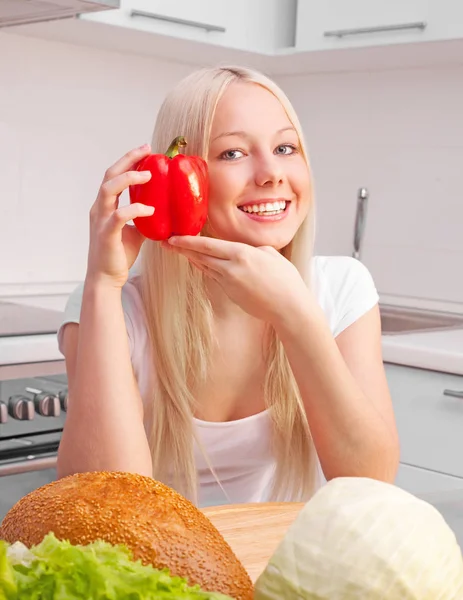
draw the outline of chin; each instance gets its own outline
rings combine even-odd
[[[282,235],[276,235],[256,236],[245,242],[250,245],[257,247],[262,246],[266,246],[271,247],[279,251],[288,246],[292,241],[295,235],[293,234],[284,236]]]
[[[218,238],[225,240],[247,244],[255,247],[264,246],[272,247],[279,251],[288,246],[292,241],[301,225],[300,219],[287,219],[271,223],[245,222],[240,217],[240,221],[231,222],[222,220],[218,223],[209,222],[202,232],[206,235]]]
[[[223,232],[223,234],[215,236],[222,239],[247,244],[255,247],[264,246],[272,247],[279,251],[289,245],[293,239],[296,231],[264,232],[254,231],[252,232]]]

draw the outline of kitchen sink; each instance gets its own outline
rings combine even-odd
[[[463,329],[463,315],[453,313],[439,312],[398,306],[384,305],[380,305],[381,325],[383,334],[388,335],[455,329]]]

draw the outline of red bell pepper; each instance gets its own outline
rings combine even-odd
[[[152,154],[144,158],[135,166],[135,170],[142,171],[149,170],[153,176],[147,183],[129,186],[130,203],[142,203],[156,208],[152,216],[134,218],[134,223],[138,230],[146,237],[153,240],[164,240],[173,235],[197,235],[205,224],[207,217],[209,184],[207,164],[200,156],[187,156],[179,153],[179,148],[185,147],[187,143],[184,137],[180,136],[173,140],[166,154]]]

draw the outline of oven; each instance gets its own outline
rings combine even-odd
[[[56,458],[67,411],[67,382],[64,359],[58,349],[56,333],[62,317],[61,311],[4,302],[0,302],[0,522],[11,507],[26,494],[56,479]]]

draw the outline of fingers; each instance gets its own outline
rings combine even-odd
[[[225,267],[227,262],[226,260],[218,258],[192,250],[187,250],[183,248],[173,247],[169,244],[170,240],[161,243],[163,247],[168,250],[175,251],[184,256],[194,264],[199,267],[200,266],[216,272],[217,273],[223,273]]]
[[[107,169],[96,200],[93,207],[93,213],[109,216],[118,206],[118,196],[131,185],[143,184],[150,180],[151,176],[150,171],[139,171],[132,168],[134,164],[149,154],[151,150],[149,145],[146,145],[130,151],[110,167]]]
[[[104,197],[105,201],[112,199],[120,194],[131,185],[135,185],[145,183],[151,178],[151,171],[127,171],[111,179],[110,179],[103,183],[100,189],[101,190],[100,194]]]
[[[97,198],[94,204],[93,213],[99,216],[108,217],[118,208],[119,202],[119,195],[127,188],[131,185],[142,184],[150,180],[152,174],[148,171],[128,171],[102,184]]]
[[[189,250],[223,260],[231,260],[238,257],[240,253],[244,252],[245,248],[243,244],[212,238],[205,236],[173,236],[167,241],[171,246],[177,249],[185,250]]]
[[[205,275],[217,281],[219,281],[219,273],[216,271],[197,261],[190,259],[189,260],[189,261],[196,269],[200,271]]]
[[[120,232],[129,221],[139,217],[146,217],[152,215],[154,212],[154,207],[145,205],[140,203],[127,205],[115,210],[108,221],[108,229],[110,234],[116,234]]]
[[[149,144],[144,144],[143,146],[133,149],[128,152],[111,166],[107,170],[104,177],[104,182],[113,179],[118,176],[131,169],[135,163],[151,153],[151,149]]]

